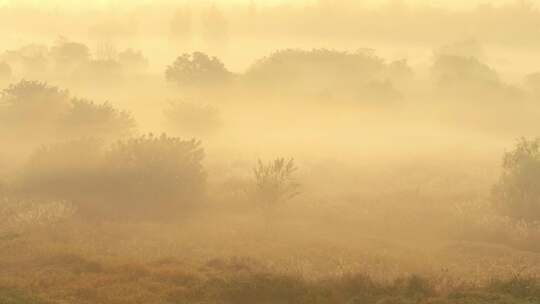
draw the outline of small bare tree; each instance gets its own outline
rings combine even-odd
[[[260,160],[258,161],[258,165],[254,168],[255,190],[256,199],[262,203],[265,208],[274,208],[276,206],[293,198],[299,194],[299,186],[294,177],[294,173],[298,170],[293,159],[278,158],[268,163],[264,163]]]

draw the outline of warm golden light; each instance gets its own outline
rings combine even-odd
[[[111,0],[0,0],[0,304],[519,304],[540,304],[540,60],[540,8],[536,1],[516,0]]]

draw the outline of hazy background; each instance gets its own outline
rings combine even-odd
[[[24,299],[23,303],[253,303],[261,299],[274,303],[462,303],[457,293],[483,304],[495,298],[504,303],[536,303],[540,298],[540,142],[538,138],[540,126],[540,7],[532,1],[125,1],[0,1],[0,300]]]

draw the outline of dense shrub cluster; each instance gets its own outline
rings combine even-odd
[[[503,171],[499,181],[493,189],[493,197],[497,208],[504,214],[513,218],[534,221],[540,221],[540,139],[529,140],[522,137],[517,144],[515,149],[505,154],[503,162]]]
[[[342,52],[324,49],[316,49],[308,51],[289,49],[276,52],[258,61],[250,67],[244,76],[246,82],[261,88],[283,92],[302,92],[310,94],[318,94],[328,92],[336,93],[340,92],[348,94],[355,90],[354,94],[358,99],[377,100],[393,100],[400,96],[393,84],[407,78],[410,78],[412,73],[406,62],[402,61],[393,62],[388,64],[368,50],[361,50],[355,53]]]
[[[110,141],[111,140],[128,137],[135,133],[136,123],[129,112],[117,110],[109,103],[97,104],[92,101],[83,99],[72,99],[71,106],[65,114],[61,117],[59,130],[67,136],[71,138],[76,137],[99,137]]]
[[[75,203],[81,213],[88,216],[111,216],[115,218],[140,218],[165,217],[176,214],[195,204],[204,197],[206,175],[202,165],[204,151],[196,140],[185,141],[163,135],[159,136],[148,135],[126,140],[120,141],[105,149],[99,140],[85,139],[46,146],[36,151],[30,160],[18,182],[18,189],[21,194],[33,197],[41,198],[67,200]]]
[[[226,84],[231,79],[232,75],[226,68],[224,64],[216,57],[212,57],[200,52],[195,52],[191,54],[184,54],[180,56],[174,61],[172,65],[168,66],[166,70],[166,78],[169,82],[173,82],[180,86],[213,86]]]
[[[19,77],[38,79],[44,79],[52,76],[56,79],[60,79],[71,82],[76,81],[86,82],[90,80],[94,83],[99,82],[102,86],[108,84],[112,81],[118,83],[126,77],[147,71],[148,65],[147,60],[140,51],[129,49],[118,51],[108,44],[107,48],[99,47],[93,52],[86,44],[69,40],[61,36],[50,48],[45,45],[27,45],[15,50],[10,50],[0,54],[0,62],[4,61],[11,66],[10,73]],[[0,83],[2,80],[2,70],[0,66]]]
[[[134,134],[135,120],[126,112],[117,110],[107,103],[103,104],[97,104],[87,100],[77,99],[70,96],[69,92],[47,84],[43,82],[22,80],[18,83],[11,85],[2,91],[0,98],[0,133],[9,136],[15,136],[21,141],[33,141],[37,140],[41,142],[53,139],[70,139],[89,136],[110,140],[114,140]]]

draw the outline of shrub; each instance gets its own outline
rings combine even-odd
[[[23,80],[16,84],[12,84],[1,92],[0,101],[0,127],[5,131],[16,132],[18,137],[39,137],[53,133],[54,125],[59,116],[69,108],[70,102],[69,92],[47,84],[43,82]]]
[[[206,177],[202,164],[204,152],[198,141],[192,140],[186,141],[164,135],[160,136],[148,135],[118,142],[103,152],[99,141],[92,139],[85,139],[47,146],[37,150],[27,166],[19,182],[19,191],[23,194],[36,198],[50,198],[73,201],[82,216],[94,216],[118,219],[123,218],[162,218],[184,210],[202,199],[204,194]]]
[[[121,141],[114,145],[105,155],[103,179],[107,181],[104,185],[103,193],[107,196],[105,200],[110,204],[115,204],[118,209],[129,215],[136,217],[145,217],[162,218],[185,210],[201,200],[204,195],[206,175],[202,165],[204,151],[197,140],[185,141],[175,137],[147,135],[125,141]]]
[[[56,43],[50,50],[50,55],[55,62],[58,72],[66,72],[70,73],[74,71],[72,70],[83,64],[86,64],[90,59],[90,49],[85,44],[69,41],[64,38],[60,38]]]
[[[129,112],[117,110],[109,103],[97,104],[92,101],[81,99],[73,99],[71,103],[72,104],[67,113],[65,113],[60,121],[60,132],[69,137],[96,137],[108,140],[115,140],[133,135],[135,131],[136,123]]]
[[[145,72],[148,68],[149,64],[147,58],[145,58],[143,54],[140,50],[126,49],[118,54],[118,60],[119,62],[125,70],[137,73]]]
[[[476,88],[496,88],[502,85],[501,84],[498,74],[491,68],[474,57],[468,57],[452,55],[440,55],[436,57],[435,62],[432,68],[432,73],[437,83],[440,87],[453,88],[466,86]]]
[[[166,80],[182,86],[211,86],[224,84],[231,79],[232,74],[227,70],[225,66],[218,58],[209,56],[200,52],[195,52],[191,54],[184,54],[176,59],[174,63],[166,68]]]
[[[534,221],[540,220],[540,138],[529,140],[525,138],[521,138],[518,142],[514,150],[506,153],[503,158],[502,173],[498,182],[493,189],[493,200],[498,210],[504,214],[513,218]]]
[[[293,159],[278,158],[273,161],[266,164],[259,160],[258,164],[253,170],[255,182],[255,191],[256,199],[260,201],[265,207],[271,207],[284,202],[298,195],[299,184],[294,180],[294,173],[298,170]]]
[[[22,175],[19,180],[19,191],[33,197],[60,200],[67,200],[78,201],[86,194],[99,189],[96,184],[99,179],[99,173],[102,161],[102,142],[91,138],[81,139],[39,147],[31,156],[23,171]]]
[[[360,100],[383,100],[394,99],[397,95],[392,84],[378,86],[373,84],[383,84],[395,81],[399,82],[411,77],[412,73],[405,61],[398,61],[387,64],[380,58],[374,55],[371,51],[362,50],[352,53],[323,49],[315,49],[310,51],[291,49],[276,52],[258,61],[249,68],[244,78],[250,85],[282,93],[320,96],[320,94],[333,96],[337,94],[346,94],[346,97],[358,96]]]
[[[116,140],[133,134],[135,130],[135,121],[128,112],[117,110],[108,103],[99,104],[83,99],[72,98],[67,90],[60,89],[42,82],[24,80],[16,84],[13,84],[3,91],[0,100],[0,131],[12,136],[17,136],[17,141],[38,139],[42,142],[49,139],[74,139],[84,137],[96,137],[108,140]]]

